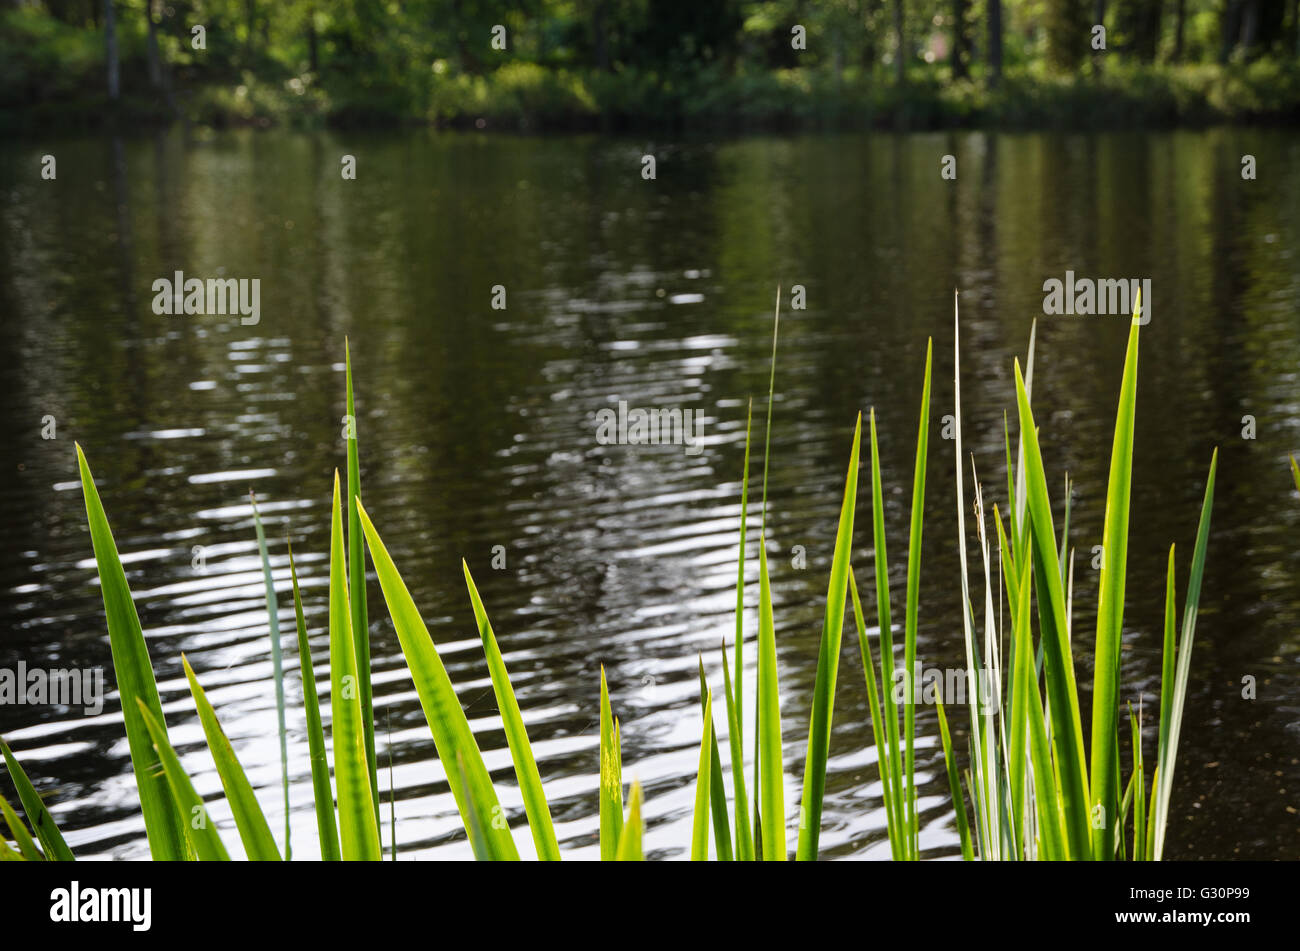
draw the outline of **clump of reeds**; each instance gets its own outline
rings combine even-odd
[[[1122,629],[1139,324],[1130,331],[1112,455],[1097,631],[1090,765],[1086,762],[1071,646],[1072,585],[1065,565],[1068,505],[1059,548],[1030,401],[1033,342],[1026,376],[1015,365],[1021,448],[1014,468],[1007,437],[1008,498],[1014,500],[1006,527],[994,506],[1001,576],[1012,611],[1005,665],[993,608],[1002,588],[994,583],[982,488],[974,487],[984,580],[984,638],[976,639],[967,570],[958,370],[956,382],[957,495],[966,657],[972,683],[993,685],[971,697],[970,766],[965,776],[975,822],[969,823],[943,704],[937,710],[963,855],[968,858],[1161,858],[1209,525],[1215,464],[1211,463],[1176,653],[1174,563],[1170,550],[1157,759],[1148,807],[1139,718],[1130,713],[1134,766],[1121,798],[1119,774],[1119,642]],[[346,497],[336,471],[333,486],[328,589],[331,743],[326,746],[292,549],[289,555],[320,853],[323,859],[381,859],[381,828],[371,692],[365,566],[367,550],[475,857],[517,860],[518,850],[464,711],[419,611],[361,500],[355,429],[348,435]],[[898,702],[890,689],[897,666],[875,414],[869,420],[876,615],[880,639],[879,682],[851,560],[861,441],[861,415],[855,425],[832,560],[809,724],[795,858],[817,858],[845,606],[851,603],[868,695],[892,854],[897,860],[920,858],[915,778],[917,633],[932,356],[927,347],[915,458],[902,632],[905,692]],[[750,431],[747,421],[733,657],[722,647],[722,683],[732,791],[727,795],[711,688],[700,663],[702,734],[690,850],[691,859],[784,860],[789,856],[776,641],[766,549],[766,497],[779,304],[778,295],[760,520],[757,661],[752,793],[745,780],[744,630]],[[229,853],[171,745],[143,633],[89,465],[78,446],[78,461],[129,745],[151,853],[155,859],[226,859]],[[283,854],[238,759],[187,660],[184,666],[199,718],[246,854],[253,859],[290,858],[285,720],[276,595],[262,526],[254,508],[273,646],[287,818]],[[538,859],[559,860],[560,850],[534,754],[493,629],[466,563],[463,570]],[[600,688],[599,831],[601,859],[638,860],[644,857],[643,792],[634,780],[624,806],[620,735],[602,670]],[[3,755],[32,831],[1,796],[0,804],[15,845],[0,838],[0,859],[72,859],[53,818],[6,745]],[[350,357],[346,375],[348,414],[355,420]],[[1122,835],[1130,809],[1135,817],[1131,850]],[[1030,605],[1037,602],[1040,634],[1035,645]]]

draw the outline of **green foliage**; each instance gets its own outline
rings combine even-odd
[[[524,11],[478,0],[321,3],[307,0],[219,0],[158,6],[157,38],[162,70],[153,69],[142,4],[120,4],[116,23],[123,99],[114,107],[106,98],[106,42],[95,3],[72,9],[46,0],[0,10],[0,125],[99,124],[113,116],[157,122],[180,115],[203,125],[363,125],[426,122],[497,128],[607,128],[625,126],[912,128],[974,124],[1112,126],[1294,118],[1300,110],[1294,14],[1265,3],[1256,45],[1246,50],[1230,5],[1188,2],[1178,46],[1177,15],[1147,0],[1111,5],[1105,54],[1093,51],[1091,0],[1002,0],[1003,82],[992,83],[986,55],[987,5],[936,0],[904,2],[904,46],[897,48],[891,3],[835,0],[803,5],[792,0],[644,0],[576,5],[566,0],[542,0]],[[194,49],[190,28],[198,22],[206,26],[205,49]],[[492,45],[497,24],[506,28],[504,50]],[[898,62],[906,81],[894,82]]]
[[[1007,434],[1009,531],[993,507],[1003,580],[993,584],[982,487],[975,485],[976,518],[984,573],[985,631],[982,650],[973,634],[975,611],[968,584],[964,514],[958,514],[967,658],[978,692],[971,698],[970,769],[965,776],[975,822],[969,823],[946,711],[938,705],[938,728],[964,858],[1162,858],[1209,534],[1217,455],[1211,460],[1177,642],[1173,548],[1169,554],[1157,759],[1147,798],[1141,715],[1130,712],[1131,775],[1124,786],[1119,780],[1119,667],[1137,383],[1138,323],[1131,327],[1113,443],[1094,671],[1091,770],[1086,757],[1070,640],[1071,596],[1067,563],[1068,528],[1057,538],[1030,397],[1033,345],[1026,374],[1014,365],[1022,447],[1014,477]],[[855,427],[832,560],[807,745],[796,858],[816,859],[845,605],[851,605],[866,682],[891,850],[894,859],[920,859],[918,794],[915,783],[916,694],[907,675],[902,700],[894,698],[897,662],[893,641],[880,457],[874,410],[869,418],[872,519],[880,658],[879,677],[852,565],[862,418]],[[736,825],[734,842],[711,688],[701,659],[701,736],[689,856],[707,860],[711,830],[716,857],[784,861],[788,856],[783,737],[774,610],[766,547],[765,515],[777,338],[774,326],[759,564],[754,800],[749,800],[743,776],[744,548],[739,563],[734,682],[724,644],[722,658]],[[362,592],[363,571],[347,560],[341,479],[334,473],[329,558],[329,627],[335,804],[295,566],[290,562],[321,857],[375,860],[381,858],[377,797],[367,763],[366,734],[374,729],[364,705],[351,591]],[[78,447],[78,461],[142,812],[155,858],[226,859],[228,854],[168,737],[142,631],[89,466]],[[364,541],[475,857],[517,860],[514,837],[454,686],[404,581],[357,493],[355,445],[349,459],[357,526],[350,538]],[[553,860],[561,855],[529,735],[483,601],[465,564],[465,579],[538,857]],[[638,861],[644,857],[644,793],[634,780],[625,815],[620,731],[602,666],[599,687],[599,802],[601,858]],[[264,812],[192,668],[181,660],[244,849],[251,859],[280,858]],[[932,354],[927,347],[916,448],[903,622],[904,671],[916,668]],[[14,845],[0,837],[0,861],[73,858],[47,809],[7,746],[0,747],[35,835],[2,797],[0,808]],[[960,344],[955,331],[956,452],[961,460]],[[257,531],[268,579],[270,617],[277,613],[260,519]],[[1010,632],[1000,628],[1002,586],[1007,597]],[[958,512],[964,513],[964,477],[958,464]],[[1010,674],[1003,694],[1002,644]],[[1035,645],[1032,605],[1037,602],[1039,635]],[[748,492],[742,489],[742,539]],[[750,474],[747,426],[745,486]],[[1131,851],[1124,830],[1132,816]]]

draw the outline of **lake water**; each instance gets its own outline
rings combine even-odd
[[[602,663],[621,725],[625,775],[646,787],[649,855],[680,858],[687,852],[700,729],[697,659],[720,690],[719,643],[732,640],[746,404],[762,438],[776,285],[785,286],[773,418],[768,527],[786,744],[788,815],[794,820],[834,531],[856,413],[877,409],[895,616],[901,619],[912,459],[927,338],[935,347],[920,616],[920,658],[930,668],[962,665],[953,450],[940,431],[952,404],[952,290],[962,292],[964,436],[990,500],[1005,504],[1002,410],[1014,411],[1012,362],[1039,318],[1034,399],[1059,522],[1065,472],[1073,479],[1074,650],[1087,706],[1103,501],[1127,325],[1122,317],[1043,316],[1045,279],[1149,278],[1151,318],[1142,338],[1121,701],[1157,705],[1166,553],[1175,541],[1182,599],[1206,469],[1219,446],[1218,488],[1166,854],[1178,858],[1296,858],[1300,841],[1300,507],[1286,458],[1300,449],[1300,143],[1295,131],[1227,130],[1096,135],[947,133],[690,141],[432,134],[169,133],[0,143],[0,371],[5,397],[0,495],[0,667],[102,667],[114,679],[72,443],[80,441],[95,472],[145,629],[174,743],[234,849],[238,846],[180,665],[189,656],[281,837],[280,758],[262,581],[247,493],[253,488],[268,528],[286,632],[292,631],[285,535],[293,539],[320,684],[327,688],[326,565],[331,474],[344,464],[344,335],[352,342],[364,498],[442,652],[526,855],[533,851],[459,566],[473,567],[517,689],[566,855],[597,856],[598,695]],[[116,697],[97,716],[54,706],[0,705],[0,728],[36,778],[79,856],[138,858],[148,854]],[[469,847],[374,579],[369,607],[385,843],[391,768],[401,858],[468,857]],[[862,671],[850,623],[839,673],[822,849],[829,857],[889,857]],[[190,277],[260,278],[260,322],[154,314],[152,282],[180,270]],[[619,403],[702,413],[704,450],[599,443],[596,414]],[[934,858],[958,853],[933,709],[917,714],[923,850]],[[314,855],[315,822],[293,636],[285,637],[295,857]],[[754,699],[760,441],[751,470],[746,698]],[[862,479],[853,559],[869,618],[874,617],[869,480]],[[40,177],[45,153],[57,157],[57,180]],[[356,180],[340,177],[342,155],[356,156]],[[964,753],[966,714],[949,713]],[[806,309],[791,309],[790,286],[804,287]],[[1256,157],[1257,179],[1242,180],[1244,154]],[[957,157],[955,181],[939,175],[946,154]],[[642,178],[642,155],[655,155],[657,178]]]

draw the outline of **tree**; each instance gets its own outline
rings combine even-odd
[[[1044,23],[1047,40],[1046,57],[1049,67],[1058,72],[1067,72],[1077,68],[1089,47],[1090,32],[1085,0],[1047,0]]]
[[[1003,34],[1001,0],[987,0],[989,84],[994,87],[1000,82],[1002,70],[1002,48]]]
[[[1182,58],[1184,46],[1185,0],[1175,0],[1175,15],[1174,44],[1171,56],[1172,62],[1178,62]]]
[[[969,62],[971,46],[968,20],[969,0],[952,0],[953,21],[952,34],[951,67],[953,80],[969,77]]]
[[[906,53],[903,0],[894,0],[893,7],[894,30],[896,39],[895,60],[895,72],[896,80],[900,85],[905,81]]]
[[[120,71],[114,8],[113,0],[103,0],[103,8],[106,49],[107,82],[109,100],[118,101],[120,94]]]

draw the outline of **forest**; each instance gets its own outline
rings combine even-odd
[[[1300,11],[1297,0],[653,0],[409,0],[0,0],[0,125],[186,121],[203,125],[336,125],[422,123],[485,128],[758,127],[870,128],[1192,125],[1219,122],[1290,122],[1300,113]]]

